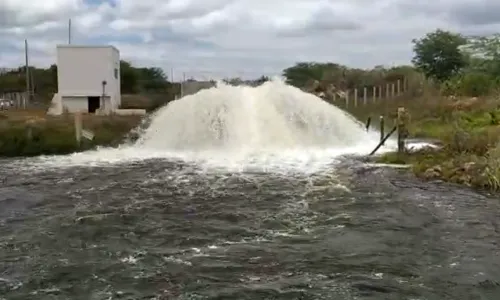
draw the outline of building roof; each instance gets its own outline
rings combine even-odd
[[[118,48],[112,45],[85,45],[67,44],[61,44],[56,46],[58,48],[111,48],[118,52],[119,52]]]

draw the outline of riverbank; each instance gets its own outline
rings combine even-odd
[[[88,150],[100,146],[116,146],[123,142],[129,132],[140,124],[142,116],[99,116],[88,114],[82,115],[82,121],[83,129],[90,131],[94,134],[94,138],[90,140],[83,139],[80,145],[77,142],[75,135],[75,128],[74,115],[68,114],[57,116],[47,116],[43,110],[19,110],[15,111],[7,111],[0,113],[0,157],[8,157],[27,156],[69,154],[70,153]]]
[[[410,138],[437,139],[441,146],[435,149],[427,148],[414,151],[409,151],[405,154],[389,153],[374,157],[375,162],[399,164],[412,164],[412,169],[416,176],[426,180],[441,180],[493,191],[500,191],[500,112],[497,99],[493,98],[465,98],[443,97],[436,95],[428,95],[422,98],[385,100],[377,103],[371,103],[360,107],[347,109],[351,113],[363,121],[370,116],[375,122],[380,114],[385,116],[387,128],[394,126],[394,121],[398,107],[405,107],[410,114],[411,120],[408,126]]]

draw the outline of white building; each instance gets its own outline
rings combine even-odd
[[[120,55],[118,49],[112,46],[92,46],[70,45],[57,45],[57,63],[58,93],[54,95],[51,107],[48,112],[50,114],[60,114],[66,111],[70,112],[107,113],[118,109],[121,104],[120,77]]]

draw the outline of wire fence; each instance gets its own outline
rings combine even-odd
[[[15,108],[21,108],[25,109],[28,108],[29,104],[27,100],[26,93],[24,92],[11,92],[7,93],[1,93],[0,96],[0,100],[4,103],[8,103],[8,105],[2,105],[2,110],[10,109]]]
[[[359,106],[386,100],[397,98],[404,94],[408,91],[408,83],[406,79],[402,79],[395,82],[389,83],[382,85],[369,87],[357,88],[349,90],[330,93],[332,94],[330,100],[340,107],[347,109],[353,107],[355,108]]]

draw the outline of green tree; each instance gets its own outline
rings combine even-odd
[[[269,81],[271,80],[268,76],[264,76],[264,75],[258,78],[259,79],[254,80],[255,83],[259,85]]]
[[[329,63],[325,64],[314,62],[300,62],[291,67],[288,68],[283,71],[283,75],[286,79],[286,82],[291,85],[299,87],[303,87],[307,85],[309,81],[313,80],[322,81],[326,76],[333,77],[332,73],[341,69],[341,65],[333,64]]]
[[[121,89],[121,93],[126,94],[130,94],[137,93],[139,87],[138,82],[139,77],[138,70],[132,66],[129,62],[121,60],[120,63],[120,71]]]
[[[442,82],[450,78],[459,72],[467,63],[466,57],[460,48],[467,43],[467,39],[461,35],[440,29],[427,34],[422,39],[415,39],[412,41],[414,45],[413,49],[415,54],[412,61],[416,68],[420,70],[427,77]]]
[[[137,69],[137,73],[140,89],[145,91],[156,92],[161,92],[166,90],[169,86],[167,81],[167,77],[164,72],[161,68],[153,67],[144,67]]]
[[[488,36],[474,36],[468,37],[467,42],[464,48],[465,52],[470,55],[469,64],[470,62],[470,69],[487,73],[494,77],[500,77],[500,35],[499,33]]]
[[[45,99],[51,99],[53,94],[57,92],[58,87],[57,86],[57,68],[54,64],[48,69],[44,69],[40,68],[30,67],[30,71],[32,82],[33,87],[35,94],[40,96]]]
[[[167,77],[162,69],[157,67],[141,67],[143,68],[138,68],[139,74],[141,78],[141,79],[145,80],[145,79],[149,80],[158,81],[167,81]]]
[[[242,79],[238,77],[233,77],[235,78],[227,78],[223,79],[223,82],[229,85],[233,85],[236,86],[241,85],[245,82]]]
[[[408,80],[409,77],[415,77],[419,74],[415,68],[411,66],[401,66],[390,68],[386,68],[382,66],[377,66],[371,70],[351,68],[338,64],[332,63],[302,62],[284,70],[283,75],[286,79],[287,83],[300,88],[304,88],[308,90],[319,83],[319,86],[333,86],[338,89],[342,90],[367,87],[372,92],[371,87],[383,85],[387,83],[394,83],[398,80]]]
[[[146,67],[138,68],[133,66],[130,62],[124,61],[120,61],[120,71],[122,94],[135,94],[140,92],[155,93],[178,94],[179,86],[168,81],[167,77],[162,69],[157,67]],[[35,99],[43,101],[49,101],[52,97],[53,93],[57,92],[57,66],[54,64],[47,68],[38,68],[30,65],[30,77],[32,86],[35,92]],[[0,69],[0,94],[4,92],[23,92],[26,90],[25,71],[25,66],[12,69]]]

